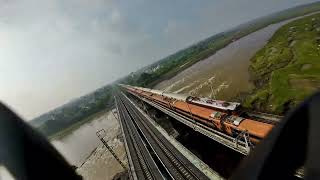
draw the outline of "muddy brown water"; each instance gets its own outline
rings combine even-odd
[[[284,21],[279,23],[270,25],[262,29],[248,35],[230,44],[224,48],[218,51],[213,55],[208,58],[198,62],[190,67],[181,72],[172,78],[164,81],[156,85],[154,88],[163,90],[169,92],[209,97],[217,99],[228,100],[233,97],[237,96],[241,92],[249,92],[254,88],[253,84],[249,81],[249,75],[248,68],[250,63],[250,59],[254,56],[255,53],[265,45],[275,32],[278,29],[285,24],[295,19]]]
[[[126,163],[126,157],[123,142],[118,138],[120,133],[121,133],[119,123],[114,117],[111,112],[106,112],[94,118],[92,121],[85,124],[80,127],[62,138],[51,141],[51,142],[57,149],[66,159],[69,163],[78,167],[77,172],[85,178],[83,179],[112,179],[113,176],[123,170],[122,168],[113,157],[109,151],[102,145],[101,141],[97,137],[95,132],[101,129],[106,129],[105,139],[122,161]]]

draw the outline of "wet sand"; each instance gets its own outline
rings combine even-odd
[[[84,179],[89,180],[111,179],[118,173],[123,171],[123,169],[120,165],[111,154],[103,145],[99,145],[99,146],[83,165],[77,169],[77,172],[82,175]],[[119,139],[116,138],[112,140],[107,143],[112,147],[115,152],[125,165],[127,164],[126,154],[124,149],[123,144]]]

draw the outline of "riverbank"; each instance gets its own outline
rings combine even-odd
[[[111,110],[107,109],[102,111],[101,111],[97,113],[93,114],[86,118],[82,120],[77,122],[66,128],[48,137],[48,138],[50,141],[63,138],[64,137],[71,133],[82,126],[84,124],[89,123],[94,120],[98,118]]]
[[[96,116],[89,122],[85,123],[78,128],[74,130],[70,133],[66,135],[61,138],[52,140],[51,142],[62,154],[67,159],[69,163],[78,167],[85,161],[95,148],[97,148],[102,143],[96,135],[96,131],[103,129],[106,131],[106,140],[112,140],[119,137],[120,132],[120,128],[118,122],[110,111],[106,111]]]
[[[271,113],[282,114],[291,109],[302,101],[314,92],[320,89],[320,14],[316,14],[296,20],[285,25],[278,30],[276,32],[266,45],[251,59],[251,63],[249,69],[251,79],[255,85],[255,89],[244,101],[244,106],[248,108]]]
[[[92,117],[90,121],[81,125],[80,127],[75,129],[61,138],[50,141],[67,160],[71,164],[78,167],[77,171],[83,178],[87,180],[94,179],[111,179],[117,174],[123,171],[122,167],[118,163],[113,157],[112,155],[101,142],[96,135],[96,131],[103,129],[105,129],[106,133],[104,139],[113,149],[120,159],[125,163],[127,163],[125,150],[120,128],[118,121],[113,115],[110,111],[105,111],[99,113]]]
[[[100,144],[88,157],[84,162],[84,163],[80,165],[77,171],[83,178],[87,180],[100,179],[111,179],[117,174],[124,171],[123,170],[123,169],[120,165],[114,158],[111,154],[105,147],[103,144]],[[109,146],[111,146],[116,154],[125,165],[127,165],[128,161],[127,163],[126,155],[123,142],[118,138],[120,134],[120,131],[117,136],[113,137],[105,137],[105,140],[108,141]]]

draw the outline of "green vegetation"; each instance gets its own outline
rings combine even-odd
[[[255,92],[244,101],[244,106],[272,113],[282,114],[296,105],[308,96],[320,88],[320,14],[316,14],[292,22],[285,25],[278,30],[269,41],[251,60],[251,64],[249,70],[253,81],[256,87]]]
[[[37,128],[41,133],[50,138],[62,137],[73,130],[85,123],[93,119],[92,117],[97,115],[101,112],[105,110],[110,110],[113,106],[112,88],[110,85],[99,89],[89,94],[79,98],[56,109],[40,116],[31,121],[31,125]]]
[[[155,63],[138,71],[139,72],[132,73],[128,76],[120,81],[121,83],[139,86],[147,87],[151,87],[162,81],[170,78],[199,61],[204,59],[212,55],[218,51],[232,42],[253,32],[254,32],[271,24],[295,17],[301,16],[306,14],[320,10],[320,2],[299,6],[289,9],[264,17],[257,19],[234,28],[228,31],[220,33],[208,38],[193,45],[174,54],[162,59]]]

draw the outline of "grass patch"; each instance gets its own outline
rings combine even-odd
[[[285,25],[279,29],[265,46],[251,59],[251,63],[249,69],[251,77],[256,87],[255,92],[245,100],[244,105],[246,107],[279,114],[283,114],[288,110],[295,106],[308,96],[320,89],[320,14],[316,14],[292,22]]]

